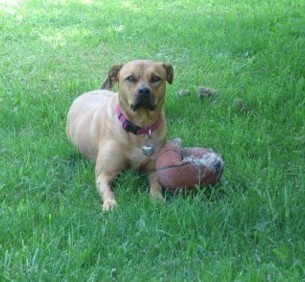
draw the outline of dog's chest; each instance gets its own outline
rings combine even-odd
[[[129,152],[129,160],[131,167],[139,169],[142,169],[147,166],[150,162],[155,160],[156,158],[156,153],[158,149],[154,144],[153,140],[149,139],[146,136],[145,138],[141,138],[140,142],[137,142],[134,147],[133,145]]]
[[[130,153],[130,163],[133,168],[139,168],[144,165],[151,159],[153,158],[153,155],[148,157],[143,152],[143,148],[139,147],[136,147],[132,149]]]

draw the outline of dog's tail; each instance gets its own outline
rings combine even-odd
[[[123,66],[123,64],[119,64],[111,67],[108,73],[108,75],[102,84],[100,88],[100,89],[109,90],[110,90],[115,83],[119,81],[118,76],[120,71]]]
[[[101,90],[110,90],[112,85],[111,84],[108,77],[106,77],[106,78],[100,87]]]

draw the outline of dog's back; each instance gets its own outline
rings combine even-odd
[[[66,133],[69,139],[75,146],[79,151],[82,154],[86,157],[94,161],[96,157],[94,138],[91,134],[96,134],[96,128],[92,129],[92,121],[97,110],[102,107],[106,109],[102,111],[103,117],[98,118],[107,118],[107,109],[106,105],[109,101],[109,99],[113,97],[115,93],[105,90],[96,90],[84,94],[75,99],[68,113],[66,128]]]

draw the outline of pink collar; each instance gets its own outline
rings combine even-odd
[[[122,125],[122,126],[126,131],[131,132],[136,135],[150,135],[152,131],[156,130],[160,125],[162,121],[162,120],[161,116],[152,126],[144,128],[138,126],[133,124],[133,123],[126,119],[126,118],[122,112],[120,107],[118,104],[115,108],[115,112],[118,118]]]

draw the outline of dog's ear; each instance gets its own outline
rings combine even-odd
[[[167,82],[170,84],[172,84],[173,80],[174,72],[173,68],[171,64],[163,63],[162,62],[162,66],[165,68],[167,75]]]
[[[119,78],[118,79],[119,73],[120,71],[123,66],[123,64],[119,64],[121,65],[116,65],[112,66],[108,73],[108,75],[107,77],[102,84],[100,88],[100,89],[104,89],[108,90],[112,88],[113,85],[117,82],[118,82]]]

